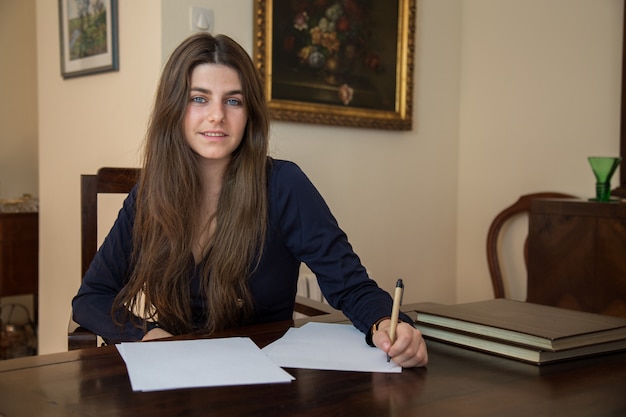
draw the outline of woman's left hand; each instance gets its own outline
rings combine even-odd
[[[428,358],[427,347],[420,331],[408,323],[400,322],[396,329],[396,340],[392,345],[389,335],[391,320],[387,319],[379,323],[378,330],[373,333],[372,338],[374,345],[388,354],[394,362],[403,367],[415,367],[426,366],[428,362]]]
[[[159,339],[163,338],[172,337],[173,335],[159,327],[155,327],[149,331],[143,336],[142,341],[145,341]]]

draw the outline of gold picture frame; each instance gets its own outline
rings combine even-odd
[[[262,77],[269,107],[273,119],[306,123],[395,130],[412,130],[412,116],[414,45],[416,0],[270,0],[254,0],[254,62]]]

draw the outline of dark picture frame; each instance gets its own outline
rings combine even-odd
[[[621,83],[620,122],[620,157],[623,159],[620,167],[619,184],[616,189],[612,190],[611,194],[618,197],[626,199],[626,2],[624,2],[623,28],[622,39],[622,53],[621,60],[622,64]]]
[[[412,130],[412,110],[416,0],[254,0],[254,62],[262,77],[272,119],[307,123],[396,130]]]
[[[60,43],[61,74],[64,79],[119,70],[117,0],[59,0],[59,21]]]

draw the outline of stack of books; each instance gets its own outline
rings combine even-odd
[[[452,305],[429,303],[418,303],[416,327],[421,331],[424,337],[535,364],[543,364],[626,349],[626,318],[608,316],[506,299],[495,299],[484,301]]]

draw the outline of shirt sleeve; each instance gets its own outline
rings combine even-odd
[[[368,275],[365,269],[323,198],[313,184],[296,164],[287,162],[273,168],[278,171],[272,174],[274,191],[270,193],[270,198],[275,198],[277,214],[280,222],[280,229],[288,247],[295,257],[306,264],[316,275],[322,292],[330,305],[342,311],[358,329],[367,335],[373,323],[383,317],[391,315],[392,297],[380,288]],[[410,317],[402,315],[403,320],[410,322]]]
[[[72,301],[73,319],[83,327],[97,334],[109,343],[139,340],[143,337],[145,331],[129,321],[122,326],[114,322],[111,311],[114,299],[126,282],[132,248],[132,230],[134,222],[136,194],[136,187],[131,192],[125,200],[123,205],[113,226],[94,258],[82,281],[79,291]],[[149,328],[156,326],[152,324]]]

